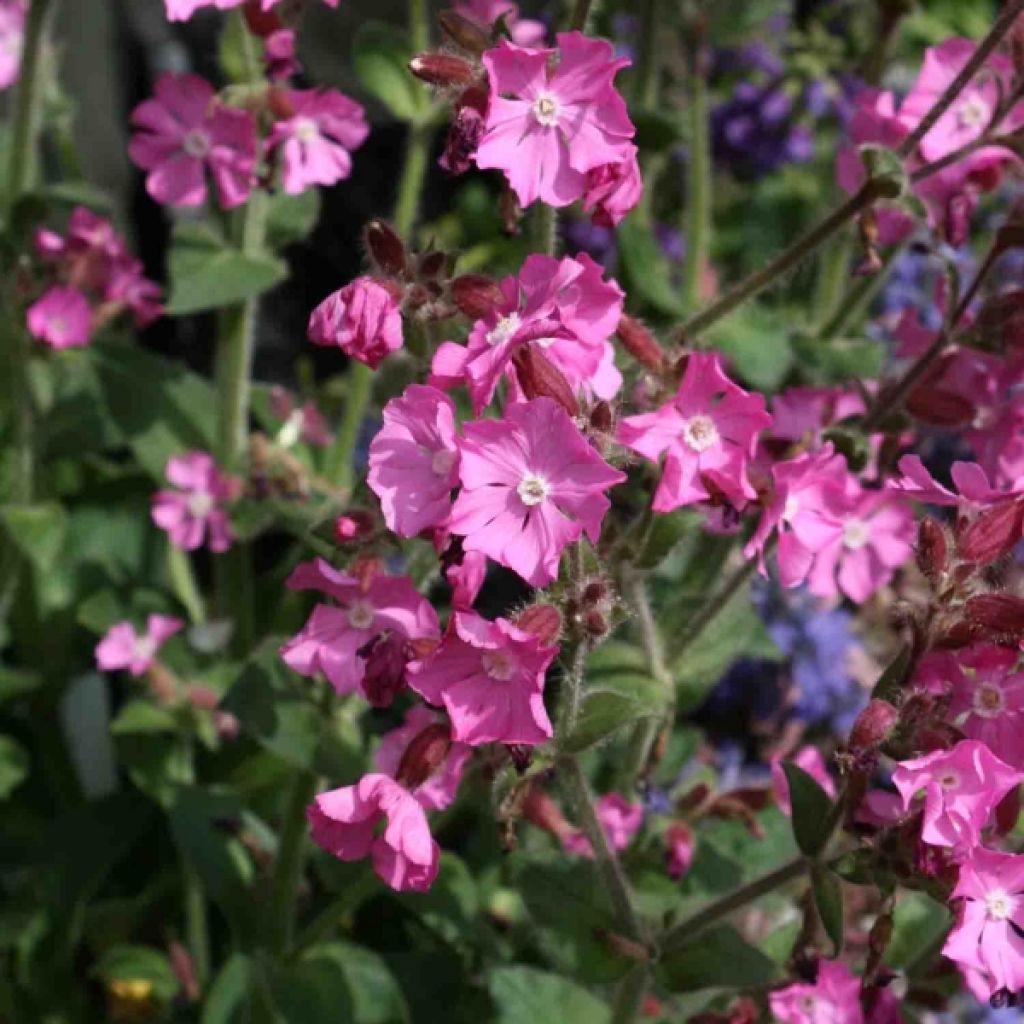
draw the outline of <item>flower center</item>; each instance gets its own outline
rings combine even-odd
[[[486,335],[486,340],[491,346],[507,342],[519,329],[521,325],[519,313],[513,312],[506,316],[499,316],[496,324]]]
[[[951,791],[960,788],[961,780],[959,774],[952,770],[946,770],[938,779],[940,785],[944,790]]]
[[[355,599],[349,607],[347,617],[350,625],[355,629],[366,629],[370,627],[374,621],[375,613],[373,606],[367,601],[362,599]]]
[[[523,504],[531,507],[541,504],[548,496],[550,489],[548,482],[538,475],[528,473],[520,482],[517,488],[517,492]]]
[[[156,652],[156,642],[147,635],[136,638],[134,645],[134,658],[138,661],[150,661],[154,656]]]
[[[713,420],[704,413],[693,417],[684,423],[681,431],[683,440],[694,452],[701,453],[720,442],[720,436]]]
[[[433,454],[431,461],[431,468],[433,473],[441,477],[447,477],[455,463],[457,457],[457,453],[449,449],[440,449]]]
[[[983,717],[995,717],[1003,712],[1005,705],[1004,695],[1001,688],[991,683],[987,683],[979,686],[974,695],[974,712]]]
[[[484,670],[489,677],[495,680],[505,682],[512,678],[518,666],[514,657],[507,652],[499,650],[488,650],[482,654],[482,663]]]
[[[853,519],[846,523],[844,527],[843,540],[845,547],[852,550],[856,550],[863,547],[868,543],[870,536],[870,531],[868,526],[863,520]]]
[[[959,107],[957,113],[957,118],[961,127],[971,129],[980,129],[987,125],[991,116],[991,110],[988,103],[980,96],[975,95],[965,100]]]
[[[985,905],[988,916],[994,920],[1005,920],[1010,917],[1015,908],[1015,901],[1011,895],[1002,889],[995,889],[985,894]]]
[[[783,510],[782,518],[788,522],[795,518],[800,510],[800,506],[798,498],[794,495],[789,495],[786,499]]]
[[[213,497],[207,492],[197,491],[190,494],[187,501],[187,509],[188,513],[192,518],[199,519],[206,519],[212,513],[215,503]]]
[[[62,336],[67,333],[68,324],[66,318],[60,315],[50,316],[49,325],[50,332],[56,335]]]
[[[315,141],[320,135],[319,127],[315,121],[306,117],[301,117],[296,119],[293,128],[294,135],[301,143],[309,143]]]
[[[560,110],[559,103],[552,95],[546,93],[540,95],[535,101],[533,107],[533,115],[539,124],[546,127],[551,127],[557,124]]]
[[[207,155],[210,149],[210,141],[206,133],[200,130],[192,130],[185,135],[182,144],[182,148],[187,155],[197,159],[202,159]]]

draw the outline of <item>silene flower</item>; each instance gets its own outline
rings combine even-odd
[[[214,553],[222,553],[230,547],[233,537],[230,522],[223,505],[237,497],[237,481],[221,473],[211,455],[201,451],[193,451],[181,456],[172,457],[167,463],[166,477],[176,490],[160,490],[153,496],[151,513],[156,525],[167,532],[172,545],[187,551],[198,550],[205,542]]]

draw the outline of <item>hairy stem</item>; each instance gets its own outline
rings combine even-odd
[[[574,0],[574,2],[568,26],[569,31],[573,31],[586,32],[594,4],[594,0]]]
[[[659,0],[642,0],[640,33],[632,95],[635,103],[646,110],[655,106],[658,90],[658,73],[657,50],[658,14]]]
[[[756,559],[749,559],[739,566],[722,586],[705,601],[688,623],[673,647],[673,655],[677,656],[689,648],[712,623],[754,574],[757,569],[758,563]],[[774,544],[770,540],[765,549],[766,556]]]

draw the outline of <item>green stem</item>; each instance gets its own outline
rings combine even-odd
[[[426,50],[430,43],[429,34],[430,24],[429,17],[428,0],[409,0],[408,14],[410,43],[413,54],[418,54]]]
[[[530,212],[528,224],[530,251],[552,255],[556,255],[558,247],[558,215],[556,209],[545,203],[537,202]]]
[[[707,267],[710,244],[712,175],[710,144],[708,98],[705,63],[702,43],[695,45],[689,77],[689,109],[690,133],[687,178],[686,232],[685,239],[686,250],[683,271],[683,301],[685,310],[694,310],[699,306],[702,282]]]
[[[314,797],[317,779],[313,773],[302,771],[294,777],[286,802],[271,885],[271,893],[267,926],[268,945],[272,953],[280,955],[291,950],[294,937],[296,895],[304,865],[307,831],[306,809]]]
[[[835,306],[832,314],[816,332],[816,337],[823,342],[839,336],[851,322],[856,322],[868,308],[875,297],[881,289],[899,258],[907,251],[907,244],[890,247],[883,260],[882,267],[873,275],[860,277]]]
[[[640,34],[633,88],[634,103],[644,109],[652,109],[656,103],[658,91],[658,64],[657,60],[658,0],[642,0]]]
[[[568,27],[569,31],[573,31],[586,32],[588,24],[594,4],[594,0],[574,0],[573,6],[569,21]]]
[[[821,256],[815,294],[814,305],[820,320],[826,319],[840,305],[849,276],[853,238],[849,231],[840,234],[825,248]]]
[[[758,563],[756,559],[749,559],[736,569],[728,580],[713,594],[705,602],[688,623],[673,646],[673,653],[676,657],[687,649],[724,610],[732,599],[754,574],[757,569]],[[774,544],[770,540],[765,549],[766,556]]]
[[[638,963],[623,977],[616,988],[612,1003],[612,1024],[632,1024],[639,1014],[647,988],[649,969],[646,963]]]
[[[416,225],[427,168],[432,132],[432,125],[425,118],[410,125],[407,140],[402,174],[399,181],[393,218],[395,232],[409,243]]]
[[[340,493],[341,500],[346,501],[351,497],[355,482],[354,455],[360,429],[372,394],[373,382],[373,371],[364,364],[352,360],[346,379],[344,414],[336,437],[328,453],[325,468],[325,477]]]
[[[172,590],[186,610],[193,625],[202,625],[206,620],[206,610],[204,601],[195,576],[189,554],[173,545],[167,545],[167,570]]]
[[[187,857],[183,854],[180,865],[183,890],[183,909],[185,920],[186,944],[192,958],[196,977],[200,989],[204,989],[210,976],[211,955],[210,950],[206,901],[200,876]]]

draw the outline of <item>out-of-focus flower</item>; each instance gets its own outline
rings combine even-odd
[[[92,314],[87,298],[76,288],[55,284],[49,290],[27,310],[27,327],[34,337],[57,350],[88,345],[92,332]]]
[[[166,13],[169,20],[174,21],[181,21],[188,20],[197,10],[208,7],[224,10],[235,8],[247,2],[247,0],[165,0]],[[275,7],[282,0],[260,0],[260,10],[268,11]],[[327,5],[333,8],[337,8],[338,0],[324,0]]]
[[[620,851],[625,849],[643,824],[644,812],[642,805],[632,803],[616,792],[601,796],[597,802],[597,818],[613,850]],[[582,832],[574,831],[563,836],[563,846],[566,851],[577,855],[591,858],[595,855],[590,841]]]
[[[228,550],[232,541],[231,525],[223,505],[237,496],[237,484],[235,480],[222,474],[210,454],[200,451],[193,451],[184,455],[172,457],[167,463],[166,478],[177,490],[161,490],[154,495],[152,502],[152,518],[156,525],[167,532],[173,545],[187,551],[198,550],[205,541],[212,552],[219,553]]]
[[[24,32],[27,7],[26,0],[0,0],[0,90],[9,88],[19,78],[24,38]]]
[[[796,983],[774,991],[768,996],[773,1018],[785,1024],[865,1024],[860,998],[860,981],[845,964],[837,961],[822,960],[818,962],[816,982],[812,983]]]
[[[519,6],[510,0],[455,0],[454,10],[485,28],[492,28],[501,17],[513,43],[522,47],[542,46],[546,35],[546,28],[543,22],[520,17]]]
[[[152,664],[161,646],[173,635],[183,628],[184,623],[181,619],[152,613],[148,618],[145,632],[139,635],[130,621],[120,622],[111,627],[97,646],[95,652],[97,667],[103,671],[126,669],[135,677],[141,676]]]
[[[686,824],[679,822],[675,822],[666,830],[665,839],[667,848],[666,865],[666,870],[670,878],[678,880],[684,877],[691,867],[695,853],[695,837],[692,829]]]

